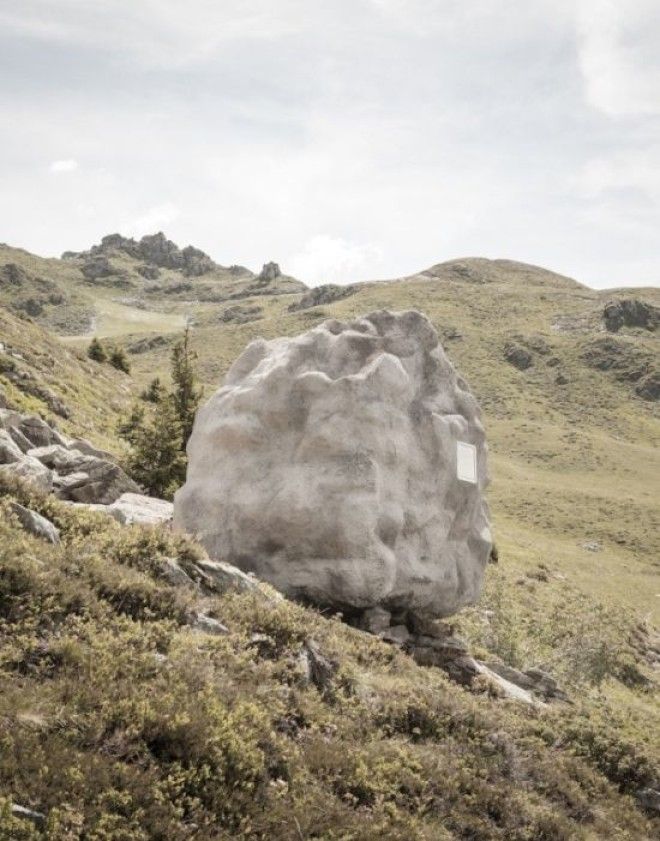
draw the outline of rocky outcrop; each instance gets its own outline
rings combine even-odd
[[[623,327],[641,328],[650,331],[655,331],[660,321],[660,308],[635,298],[608,301],[603,310],[603,319],[607,330],[611,332],[617,332]]]
[[[311,289],[301,297],[299,301],[293,303],[287,308],[291,312],[298,311],[325,304],[329,304],[348,297],[354,294],[359,288],[355,285],[342,286],[334,284],[325,284]]]
[[[66,252],[63,258],[70,259],[86,259],[82,272],[90,279],[108,276],[118,273],[108,260],[115,253],[122,253],[132,258],[144,261],[145,265],[139,267],[138,272],[145,278],[153,279],[158,276],[158,267],[179,271],[188,276],[199,276],[214,270],[217,266],[211,258],[201,250],[189,245],[182,249],[160,232],[153,235],[144,236],[139,241],[117,234],[113,234],[103,237],[100,244],[94,246],[87,252]]]
[[[587,343],[583,348],[580,355],[583,362],[589,367],[599,371],[611,373],[619,382],[637,382],[648,376],[655,373],[652,369],[654,360],[651,353],[630,338],[617,338],[610,336],[602,336]]]
[[[269,262],[264,264],[260,273],[258,276],[258,280],[264,283],[270,283],[280,277],[282,273],[278,264],[274,262]]]
[[[222,558],[259,576],[290,596],[356,613],[375,606],[443,617],[476,600],[492,543],[484,494],[487,481],[485,436],[475,399],[438,344],[437,332],[420,312],[391,313],[382,310],[348,323],[331,320],[298,337],[252,342],[230,369],[224,385],[199,412],[188,447],[189,459],[187,482],[175,497],[175,525],[196,535],[213,558]]]
[[[24,415],[5,409],[0,409],[0,470],[32,482],[44,490],[53,490],[60,499],[87,503],[109,505],[125,493],[139,493],[140,489],[112,459],[110,455],[92,445],[84,439],[71,439],[64,436],[39,417]]]

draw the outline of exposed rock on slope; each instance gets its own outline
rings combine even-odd
[[[58,498],[79,502],[108,505],[126,493],[139,493],[139,488],[109,456],[82,439],[75,440],[65,437],[38,417],[22,415],[8,409],[0,409],[0,470],[30,481],[47,491],[54,490]]]
[[[117,234],[113,234],[103,237],[100,244],[94,246],[87,252],[64,252],[63,259],[89,258],[90,261],[105,265],[107,274],[114,273],[108,261],[108,255],[119,252],[135,259],[143,260],[152,266],[177,270],[188,276],[199,276],[209,272],[216,268],[214,261],[200,249],[190,246],[181,249],[161,232],[151,235],[145,235],[140,241]],[[154,272],[146,272],[141,268],[145,277]]]
[[[487,483],[485,438],[476,401],[443,352],[429,319],[414,310],[396,314],[381,310],[349,323],[330,321],[296,338],[252,342],[231,368],[224,385],[199,412],[189,446],[188,480],[175,499],[175,524],[197,535],[213,557],[222,557],[268,581],[287,594],[355,612],[378,605],[437,616],[447,615],[477,598],[491,546],[487,507],[482,494]]]
[[[607,329],[611,332],[617,332],[623,327],[639,327],[653,332],[660,322],[660,308],[634,298],[611,301],[606,304],[603,311],[603,318]]]
[[[356,285],[343,286],[332,284],[326,284],[314,288],[310,290],[301,297],[299,301],[295,302],[288,307],[288,311],[292,312],[330,303],[341,300],[354,294],[357,290]]]

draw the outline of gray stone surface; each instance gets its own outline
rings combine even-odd
[[[8,431],[0,428],[0,464],[9,464],[17,462],[23,457],[23,453]]]
[[[229,630],[224,624],[202,612],[197,612],[190,617],[189,625],[194,630],[206,634],[219,636],[228,634]]]
[[[339,607],[405,609],[432,616],[446,616],[477,599],[491,547],[488,512],[483,493],[487,484],[485,437],[476,401],[443,352],[432,324],[417,311],[394,313],[379,311],[349,323],[331,320],[298,337],[252,342],[229,370],[225,383],[198,413],[189,445],[188,481],[175,497],[175,525],[197,536],[213,558],[223,558],[269,582],[288,595]],[[475,482],[457,479],[457,441],[476,447]]]
[[[28,455],[24,455],[21,459],[13,463],[4,465],[0,468],[5,472],[20,478],[33,484],[37,487],[47,492],[51,492],[53,485],[53,476],[52,471],[40,462],[39,460]]]
[[[158,524],[172,520],[173,508],[172,502],[136,493],[124,493],[108,507],[108,512],[122,524],[131,524],[135,523],[146,524]]]
[[[51,543],[56,544],[60,542],[60,536],[58,530],[51,521],[38,513],[15,502],[11,502],[10,505],[12,512],[18,519],[21,524],[26,531]]]

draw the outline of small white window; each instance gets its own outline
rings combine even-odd
[[[457,479],[474,484],[477,484],[477,455],[475,446],[465,442],[457,441]]]

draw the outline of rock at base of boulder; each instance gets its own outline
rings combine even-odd
[[[140,494],[128,492],[123,494],[108,507],[108,511],[118,522],[128,525],[135,523],[144,524],[155,524],[167,522],[172,519],[173,507],[172,502]]]

